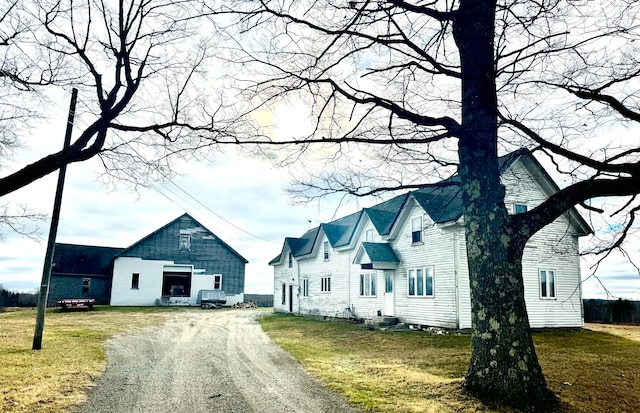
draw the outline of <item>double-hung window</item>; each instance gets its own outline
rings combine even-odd
[[[408,292],[408,296],[413,297],[430,297],[434,296],[434,271],[433,266],[427,266],[429,267],[411,269],[407,270]]]
[[[288,255],[288,267],[291,268],[293,267],[293,257],[291,252],[289,252]]]
[[[369,297],[376,296],[376,275],[375,271],[370,273],[364,273],[360,274],[360,296]]]
[[[321,278],[321,292],[330,292],[331,290],[331,278],[330,276],[326,276]]]
[[[303,281],[303,288],[302,286],[303,291],[303,295],[304,297],[308,297],[309,295],[309,280],[308,278],[304,278]]]
[[[286,304],[286,284],[284,283],[282,283],[282,289],[281,300],[281,304],[284,305]]]
[[[218,290],[222,289],[222,274],[214,274],[214,279],[213,288],[214,290]]]
[[[323,244],[323,256],[324,260],[329,260],[329,243],[328,241],[324,241]]]
[[[131,289],[139,289],[139,273],[132,273],[131,285]]]
[[[89,278],[83,278],[82,281],[82,294],[84,295],[88,295],[90,291],[90,285],[91,279]]]
[[[372,242],[373,240],[373,229],[367,229],[365,232],[365,242]]]
[[[556,289],[555,274],[555,270],[539,269],[540,293],[540,297],[546,299],[556,299]]]
[[[422,216],[418,216],[411,219],[411,234],[412,242],[413,244],[422,242]]]

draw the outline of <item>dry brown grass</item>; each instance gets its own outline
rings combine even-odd
[[[632,340],[636,341],[640,341],[640,326],[636,325],[627,325],[605,324],[589,323],[585,323],[585,328],[593,331],[606,333],[626,338]]]
[[[422,332],[396,332],[370,331],[360,326],[336,322],[325,322],[299,317],[273,315],[261,319],[263,328],[275,342],[287,350],[323,383],[345,395],[353,403],[371,412],[447,412],[512,411],[508,409],[485,406],[465,392],[461,386],[470,354],[470,337],[463,335],[434,335]],[[564,410],[568,412],[640,412],[640,343],[607,334],[583,330],[574,332],[558,331],[535,333],[534,338],[540,362],[550,387],[559,396]]]
[[[62,412],[72,406],[85,400],[84,389],[92,383],[105,367],[105,357],[102,345],[107,338],[119,333],[130,332],[148,325],[160,323],[170,317],[172,313],[155,309],[143,310],[115,310],[99,307],[90,312],[66,312],[48,311],[46,316],[42,350],[36,351],[31,350],[35,323],[35,310],[0,313],[0,365],[2,369],[0,375],[0,411],[20,413],[25,412]]]

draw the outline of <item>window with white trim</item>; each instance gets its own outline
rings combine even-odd
[[[418,216],[411,219],[411,234],[412,242],[413,244],[422,242],[422,216]]]
[[[281,304],[284,305],[286,304],[286,284],[284,283],[282,283],[282,289]]]
[[[430,297],[434,296],[434,267],[432,266],[422,268],[408,269],[407,272],[408,292],[408,296],[413,297]]]
[[[369,273],[360,273],[360,296],[367,297],[372,297],[376,296],[376,272]]]
[[[329,260],[329,243],[328,241],[324,241],[323,244],[323,256],[324,260]]]
[[[330,292],[331,290],[331,278],[330,276],[326,276],[321,278],[321,292]]]
[[[214,290],[218,290],[222,289],[222,274],[214,274],[214,278],[213,287]]]
[[[302,287],[303,291],[303,295],[304,297],[308,297],[309,295],[309,280],[308,278],[304,278],[303,281],[303,285]]]
[[[367,229],[365,232],[365,242],[372,242],[373,240],[373,229]]]
[[[539,269],[540,293],[540,297],[546,299],[556,299],[556,289],[555,274],[555,270]]]
[[[289,252],[288,255],[288,267],[291,268],[293,267],[293,257],[291,252]]]

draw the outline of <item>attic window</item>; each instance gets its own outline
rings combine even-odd
[[[329,243],[328,241],[324,241],[323,244],[323,254],[324,260],[329,260]]]
[[[422,216],[418,216],[411,219],[411,231],[412,243],[414,244],[423,242],[422,241]]]
[[[526,213],[528,209],[527,206],[528,205],[523,204],[514,204],[514,214]]]
[[[373,240],[373,229],[367,229],[365,233],[365,241],[368,242],[372,242]]]
[[[191,236],[189,235],[181,234],[179,237],[179,250],[182,251],[190,251],[190,246]]]
[[[288,267],[291,268],[293,267],[293,259],[292,254],[290,251],[288,254]]]

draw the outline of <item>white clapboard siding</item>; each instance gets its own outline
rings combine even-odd
[[[432,224],[422,208],[411,202],[407,207],[412,209],[404,221],[400,223],[401,229],[393,243],[394,248],[402,262],[395,275],[396,299],[396,316],[404,322],[409,323],[453,328],[457,327],[456,304],[456,291],[454,271],[454,240],[453,233]],[[408,297],[408,291],[407,270],[413,268],[422,268],[433,265],[434,271],[434,297]],[[423,243],[413,245],[411,235],[411,218],[423,215]]]
[[[384,290],[385,286],[384,271],[380,270],[362,270],[359,264],[351,264],[350,290],[351,304],[350,308],[353,315],[360,318],[369,319],[377,315],[379,311],[383,312],[384,308]],[[375,273],[376,281],[376,296],[360,296],[360,275],[365,273]],[[366,231],[369,229],[373,230],[373,238],[370,242],[385,242],[375,229],[375,228],[365,215],[362,224],[362,230],[359,237],[355,243],[356,247],[353,251],[355,252],[360,244],[366,241]]]
[[[163,269],[165,265],[174,265],[173,261],[144,260],[140,258],[130,257],[117,257],[114,262],[111,298],[110,305],[115,306],[153,306],[158,304],[162,294],[162,289],[163,277],[157,274],[163,274]],[[139,273],[138,289],[132,289],[132,274]]]
[[[289,300],[294,299],[293,306],[294,310],[298,308],[297,295],[297,287],[298,283],[297,278],[297,274],[299,262],[294,259],[290,269],[288,265],[289,248],[283,248],[281,263],[274,266],[274,301],[273,306],[275,312],[289,312]],[[294,296],[289,298],[289,286],[293,285]],[[286,297],[283,304],[282,295],[283,284],[284,285]]]

